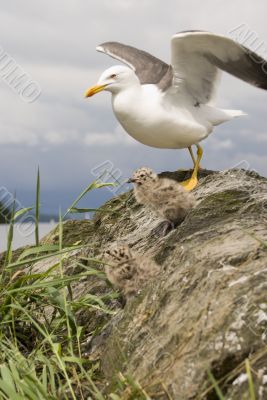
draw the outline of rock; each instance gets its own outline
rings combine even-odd
[[[101,207],[93,221],[68,221],[64,223],[64,245],[71,245],[79,241],[84,245],[82,249],[73,251],[64,262],[65,273],[70,274],[77,271],[77,263],[98,268],[90,258],[96,257],[104,246],[117,240],[124,240],[139,252],[147,253],[161,265],[161,275],[153,281],[131,302],[123,308],[119,300],[111,300],[109,304],[116,313],[112,316],[90,310],[79,315],[80,323],[84,325],[89,344],[86,348],[87,356],[93,359],[99,358],[104,379],[108,383],[107,392],[114,390],[113,383],[119,372],[138,381],[152,399],[173,399],[178,400],[201,399],[213,400],[217,398],[208,375],[210,371],[228,400],[248,399],[248,383],[246,378],[244,360],[249,357],[256,393],[260,400],[267,399],[267,296],[267,179],[251,172],[240,170],[230,170],[223,172],[203,171],[199,186],[195,190],[198,205],[189,214],[180,226],[162,239],[152,236],[151,231],[159,222],[151,212],[135,202],[132,192],[114,198]],[[110,293],[111,289],[101,272],[100,276],[88,277],[71,287],[75,298],[87,293],[98,295]],[[33,272],[49,268],[55,260],[44,263],[40,262],[33,266]],[[59,239],[54,231],[44,239],[44,243],[55,243]],[[177,180],[181,179],[181,173],[165,173],[161,175]],[[90,333],[102,326],[108,326],[92,339]]]

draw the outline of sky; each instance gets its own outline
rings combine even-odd
[[[133,170],[143,165],[149,166],[157,171],[172,170],[191,167],[191,160],[186,150],[163,150],[150,148],[136,142],[128,136],[118,124],[112,112],[110,93],[103,92],[89,99],[84,99],[84,91],[96,82],[105,69],[118,63],[107,56],[96,52],[95,47],[104,41],[120,41],[150,52],[166,62],[170,61],[170,38],[175,32],[193,29],[202,29],[230,36],[238,40],[252,36],[251,47],[267,59],[267,30],[266,19],[267,5],[265,1],[238,0],[232,1],[206,0],[201,2],[194,0],[139,0],[58,0],[54,1],[12,0],[1,5],[0,18],[0,144],[1,148],[0,167],[0,186],[12,193],[16,191],[17,198],[25,208],[34,202],[36,174],[39,165],[41,177],[41,205],[43,213],[57,213],[59,207],[66,208],[93,179],[103,166],[109,166],[117,176],[128,177]],[[225,124],[215,129],[211,136],[203,142],[204,152],[202,166],[210,169],[221,170],[237,166],[253,169],[266,176],[267,172],[266,146],[267,142],[266,112],[267,93],[232,77],[224,75],[218,94],[217,104],[223,108],[240,109],[249,115]],[[82,206],[95,207],[115,193],[102,189],[89,194],[83,202]],[[7,72],[10,64],[27,78],[24,93],[20,92]],[[4,59],[8,63],[4,69]]]

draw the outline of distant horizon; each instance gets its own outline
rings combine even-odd
[[[57,215],[60,209],[64,212],[84,188],[96,178],[95,171],[105,164],[124,179],[130,176],[133,170],[143,165],[151,167],[158,172],[193,167],[187,150],[166,150],[147,147],[135,141],[121,128],[112,111],[110,93],[101,93],[85,101],[84,93],[87,88],[96,83],[105,68],[121,63],[97,52],[94,47],[106,41],[119,41],[147,51],[166,62],[170,63],[170,38],[175,32],[194,29],[201,29],[225,35],[245,43],[267,59],[267,46],[266,3],[256,4],[251,0],[245,3],[240,0],[226,4],[208,0],[203,4],[197,5],[193,0],[169,1],[167,6],[159,0],[148,0],[140,4],[132,0],[107,2],[77,0],[75,4],[59,0],[55,3],[38,3],[32,0],[22,5],[18,0],[3,3],[0,16],[1,54],[10,64],[0,63],[0,106],[1,124],[0,137],[1,149],[0,172],[0,186],[15,194],[23,207],[33,206],[35,202],[36,173],[39,165],[41,176],[41,213]],[[248,116],[241,117],[217,127],[211,135],[201,143],[204,149],[204,156],[201,164],[204,169],[222,170],[243,166],[247,169],[252,169],[267,177],[266,145],[267,141],[266,110],[267,91],[257,89],[227,74],[223,74],[217,97],[217,105],[222,108],[243,110]],[[79,205],[96,209],[114,194],[103,189],[88,194]],[[15,68],[18,74],[26,74],[22,92],[17,91],[19,83],[11,73]],[[16,85],[12,84],[12,76]]]
[[[55,199],[53,192],[42,192],[41,188],[40,214],[40,221],[45,222],[51,219],[58,220],[59,213],[60,209],[63,215],[75,199],[86,187],[82,187],[80,191],[76,190],[75,193],[67,192],[58,192]],[[79,203],[79,208],[93,208],[97,209],[103,205],[107,201],[116,195],[107,188],[103,188],[101,189],[96,189],[86,195]],[[31,191],[18,191],[18,197],[23,205],[23,207],[33,206],[35,201],[35,188]],[[233,166],[234,167],[242,169],[254,170],[253,168],[249,169],[246,161],[242,160],[239,165]],[[71,214],[68,216],[72,219],[80,219],[79,214]],[[257,171],[256,171],[259,175],[267,177],[267,174],[261,174]],[[164,172],[168,170],[166,169],[158,172]],[[232,168],[227,168],[224,170],[231,169]],[[206,169],[212,169],[211,167]]]

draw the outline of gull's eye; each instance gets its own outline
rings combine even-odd
[[[111,76],[110,74],[110,78],[113,79],[117,77],[117,75],[116,74],[112,74]]]

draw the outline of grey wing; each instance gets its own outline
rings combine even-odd
[[[164,90],[171,85],[173,76],[171,66],[167,64],[159,59],[144,51],[131,46],[125,45],[121,43],[115,42],[106,42],[96,47],[97,51],[104,53],[122,62],[127,65],[134,70],[139,79],[141,84],[156,84],[160,88]]]
[[[267,62],[261,57],[245,47],[227,37],[202,31],[189,31],[179,33],[173,36],[171,40],[171,64],[173,68],[173,85],[176,87],[182,87],[193,97],[196,102],[203,103],[208,103],[212,98],[214,94],[220,71],[222,70],[257,87],[267,90]]]

